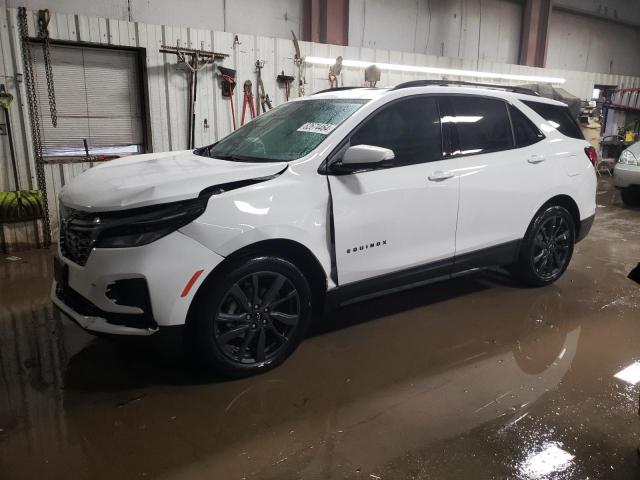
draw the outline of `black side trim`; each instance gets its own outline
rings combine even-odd
[[[595,214],[590,216],[580,222],[579,230],[576,239],[576,243],[584,239],[588,234],[591,229],[595,219]]]
[[[348,304],[422,285],[450,277],[453,259],[447,259],[379,276],[373,278],[350,283],[328,291],[326,303],[328,309]]]
[[[453,271],[454,274],[474,269],[496,266],[506,266],[514,263],[517,259],[520,244],[520,240],[517,240],[461,255],[455,257]]]
[[[516,260],[521,240],[516,240],[459,256],[387,274],[337,287],[327,292],[325,308],[329,310],[349,304],[384,295],[420,286],[463,275],[480,269],[510,265]]]

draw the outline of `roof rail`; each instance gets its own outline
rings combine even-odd
[[[414,81],[404,82],[394,87],[392,90],[397,90],[407,88],[425,86],[447,86],[451,85],[472,86],[487,88],[498,89],[518,93],[539,96],[538,92],[528,88],[513,86],[494,84],[448,80],[416,80]]]
[[[337,87],[326,89],[316,92],[311,95],[313,95],[330,92],[335,91],[347,90],[363,88],[372,88],[372,87],[352,86],[343,86],[341,87]]]

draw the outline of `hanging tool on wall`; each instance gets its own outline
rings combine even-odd
[[[294,64],[296,65],[298,72],[298,96],[301,97],[305,95],[305,89],[304,85],[306,84],[305,71],[305,59],[301,55],[298,39],[292,29],[292,34],[295,52],[294,57]]]
[[[379,68],[374,64],[366,68],[364,72],[365,74],[365,83],[370,87],[375,87],[378,81],[380,81],[381,76],[381,72]]]
[[[291,90],[291,84],[295,78],[292,76],[285,75],[283,70],[280,75],[277,76],[277,81],[284,90],[285,92],[285,101],[289,101]]]
[[[338,56],[335,63],[331,66],[329,68],[328,78],[330,83],[330,88],[337,88],[338,84],[338,76],[340,75],[342,67],[342,63],[343,59],[342,56]]]
[[[235,79],[236,77],[236,72],[235,70],[218,66],[219,74],[221,80],[222,92],[222,96],[230,98],[230,106],[232,118],[232,122],[233,130],[236,130],[236,125],[234,104],[234,100],[233,96],[236,83]]]
[[[262,113],[266,113],[268,107],[269,110],[273,107],[270,99],[268,95],[265,91],[264,84],[263,84],[261,72],[265,64],[264,60],[257,60],[255,64],[257,76],[258,92],[258,96],[261,108],[262,108]]]
[[[37,187],[39,191],[32,190],[34,196],[40,197],[39,205],[41,206],[41,215],[44,225],[44,246],[47,247],[51,244],[51,228],[46,187],[46,181],[44,167],[40,122],[40,114],[38,106],[37,88],[35,77],[33,55],[31,48],[33,39],[29,37],[28,22],[28,17],[26,7],[18,7],[18,29],[21,43],[25,84],[26,97],[30,121],[32,142],[35,159],[35,166]]]
[[[0,84],[0,106],[4,111],[4,115],[10,152],[11,166],[13,173],[15,191],[0,192],[0,224],[5,223],[21,222],[42,219],[44,216],[44,209],[43,196],[41,190],[21,190],[16,156],[9,110],[14,99],[14,97],[6,91],[5,85]],[[38,232],[37,225],[34,231]],[[39,239],[36,239],[38,244],[40,243]]]
[[[189,90],[188,97],[188,148],[195,148],[196,103],[197,96],[198,72],[204,69],[207,65],[212,64],[217,60],[222,60],[230,55],[212,51],[204,50],[204,42],[201,42],[201,49],[195,49],[181,47],[179,39],[175,47],[171,46],[161,45],[160,52],[174,54],[177,56],[178,63],[186,67],[188,76],[187,81]]]
[[[250,80],[246,80],[243,85],[244,95],[242,115],[241,121],[241,125],[244,125],[245,122],[246,110],[248,106],[250,113],[250,118],[252,119],[256,117],[256,114],[254,104],[254,96],[252,90],[252,83]]]

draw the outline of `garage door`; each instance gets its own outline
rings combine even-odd
[[[34,44],[34,60],[44,157],[71,156],[85,156],[84,139],[88,144],[90,154],[123,154],[139,153],[144,150],[143,110],[141,100],[140,76],[137,51],[69,46],[51,45],[51,53],[58,120],[57,128],[53,127],[50,114],[42,47]]]

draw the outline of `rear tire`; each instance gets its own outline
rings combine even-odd
[[[311,291],[306,278],[294,264],[283,258],[268,256],[257,256],[240,259],[208,279],[198,294],[193,316],[190,320],[193,341],[200,358],[207,364],[227,376],[239,378],[266,371],[279,365],[292,354],[306,334],[312,316]]]
[[[572,216],[563,206],[549,206],[541,209],[531,223],[521,244],[517,261],[511,270],[516,278],[526,285],[534,287],[546,286],[556,281],[564,273],[572,257],[575,241],[575,225]]]

